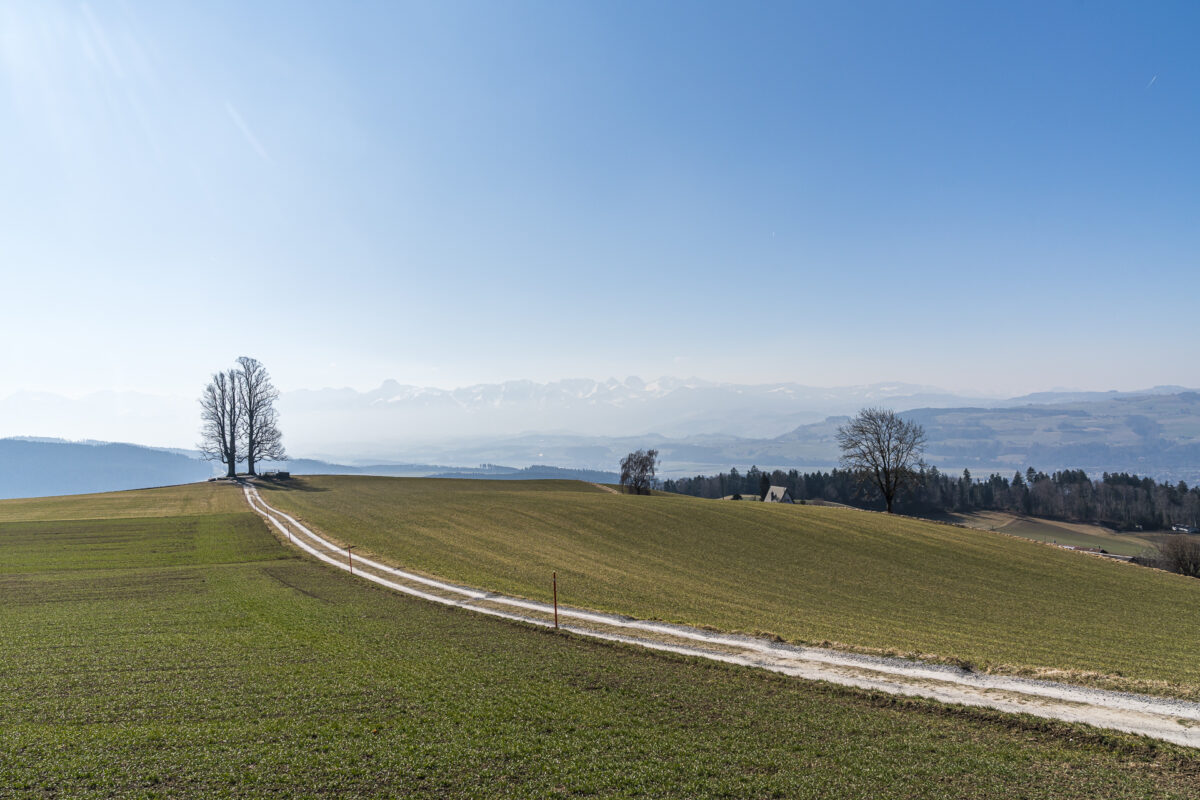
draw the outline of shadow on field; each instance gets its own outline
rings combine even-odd
[[[269,478],[259,477],[255,482],[255,486],[261,491],[290,491],[313,492],[326,492],[331,490],[325,488],[314,486],[303,478],[294,476],[287,478]]]

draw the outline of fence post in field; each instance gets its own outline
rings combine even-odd
[[[357,545],[351,545],[346,548],[347,550],[349,566],[350,573],[353,574],[353,570],[352,549]]]
[[[557,585],[556,572],[552,572],[553,604],[554,602],[554,626],[556,630],[559,627],[558,622],[557,593]]]

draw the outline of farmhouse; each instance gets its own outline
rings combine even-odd
[[[773,485],[768,489],[763,498],[763,502],[793,503],[793,500],[786,487]]]

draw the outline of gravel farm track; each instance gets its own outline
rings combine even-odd
[[[568,633],[777,672],[810,680],[819,680],[894,694],[922,697],[953,704],[985,707],[1123,731],[1200,749],[1200,703],[1089,688],[1043,680],[982,674],[947,665],[856,654],[836,650],[792,645],[764,639],[560,606],[557,610],[558,628]],[[251,483],[242,483],[247,501],[285,540],[323,562],[390,589],[440,604],[458,606],[482,614],[544,627],[556,627],[554,606],[434,579],[356,555],[322,537],[291,516],[268,505]]]

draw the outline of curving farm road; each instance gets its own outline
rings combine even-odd
[[[579,635],[778,672],[797,677],[972,706],[978,706],[1125,731],[1200,749],[1200,703],[1088,688],[1046,681],[966,672],[955,667],[778,643],[755,638],[560,606],[557,615],[571,623],[558,625],[562,630]],[[545,627],[554,627],[552,605],[428,578],[354,554],[350,564],[346,550],[315,533],[293,517],[268,505],[251,483],[242,484],[249,505],[295,546],[325,563],[391,589],[437,603],[463,607],[475,612]]]

